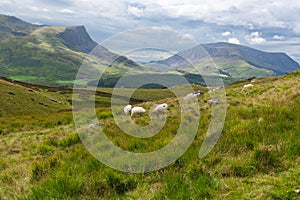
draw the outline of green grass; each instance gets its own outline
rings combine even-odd
[[[46,78],[44,77],[29,76],[11,76],[8,78],[19,81],[26,82],[34,81],[39,79],[42,80]]]
[[[45,90],[41,89],[37,89],[27,88],[22,86],[15,83],[11,83],[0,79],[1,104],[0,111],[0,117],[7,117],[19,115],[38,114],[43,114],[57,112],[61,110],[70,109],[71,107],[67,100],[69,99],[65,96],[54,92],[49,92]]]
[[[91,156],[80,141],[75,131],[70,112],[53,113],[45,115],[13,116],[7,119],[0,117],[0,127],[9,130],[0,135],[0,172],[0,197],[6,199],[300,199],[300,195],[295,192],[300,186],[300,90],[299,71],[283,77],[274,77],[267,79],[259,79],[254,82],[254,86],[243,91],[242,86],[249,82],[242,82],[226,87],[228,111],[225,124],[221,137],[213,150],[203,159],[198,158],[198,154],[211,118],[210,109],[207,105],[208,93],[198,99],[201,110],[201,119],[198,132],[193,143],[183,156],[167,167],[154,172],[139,174],[133,174],[116,171],[104,165]],[[123,133],[116,125],[112,117],[110,108],[101,107],[97,108],[97,116],[104,124],[104,130],[111,141],[124,149],[136,152],[147,152],[163,147],[173,138],[176,133],[178,122],[178,103],[173,97],[152,102],[145,102],[140,105],[149,108],[155,103],[166,102],[170,105],[167,122],[161,133],[145,140],[134,138]],[[148,116],[135,116],[134,121],[140,124],[147,124],[149,120]],[[136,90],[136,96],[142,96],[151,97],[151,90]],[[108,89],[100,89],[108,93]]]

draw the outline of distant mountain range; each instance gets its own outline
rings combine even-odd
[[[275,75],[281,75],[295,70],[300,69],[300,65],[284,53],[269,53],[250,48],[245,46],[221,42],[219,43],[203,44],[181,52],[167,59],[158,61],[150,62],[149,64],[159,70],[167,71],[172,70],[183,70],[192,73],[196,72],[196,68],[201,70],[205,75],[205,71],[210,65],[215,64],[219,70],[221,74],[232,77],[239,78],[245,78],[253,76],[259,77],[263,77]]]
[[[16,80],[51,86],[72,86],[78,70],[84,60],[88,57],[88,61],[92,69],[104,72],[103,80],[98,84],[94,81],[99,77],[94,77],[90,71],[87,71],[87,78],[83,80],[84,84],[97,85],[104,87],[112,87],[124,73],[129,73],[128,80],[130,87],[134,87],[134,81],[143,79],[149,75],[156,75],[161,79],[170,79],[170,86],[176,84],[179,75],[185,76],[191,83],[200,84],[205,84],[199,72],[203,75],[214,76],[219,73],[223,76],[226,84],[245,78],[254,76],[259,77],[263,77],[283,74],[300,68],[299,64],[284,53],[267,53],[244,46],[225,43],[217,43],[200,45],[184,51],[164,60],[150,62],[141,64],[109,51],[109,50],[93,41],[87,32],[84,26],[59,26],[37,25],[31,24],[12,16],[0,15],[0,76],[8,77]],[[213,73],[208,73],[208,69],[212,68],[213,63],[219,68]],[[87,55],[96,47],[91,57]],[[190,65],[191,62],[196,68]]]
[[[39,83],[45,85],[68,85],[75,79],[77,72],[83,61],[92,50],[97,46],[96,50],[93,53],[94,57],[89,57],[91,66],[101,71],[104,67],[110,66],[109,71],[114,73],[132,70],[146,70],[140,65],[130,60],[123,56],[118,55],[111,52],[104,47],[99,45],[93,41],[83,26],[68,26],[70,27],[57,26],[35,25],[27,23],[15,17],[10,16],[0,15],[0,76],[3,76],[24,81]]]

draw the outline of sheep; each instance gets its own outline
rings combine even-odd
[[[137,113],[143,114],[147,111],[143,108],[141,107],[133,107],[131,110],[131,116],[135,115],[133,114],[139,114]]]
[[[155,106],[156,107],[152,110],[152,114],[153,113],[155,118],[156,118],[166,110],[168,110],[168,106],[165,102],[164,104],[160,104]]]
[[[156,106],[153,110],[153,112],[161,112],[168,109],[168,105],[165,103],[164,104],[160,104]]]
[[[211,107],[211,105],[216,105],[221,103],[222,102],[218,99],[212,99],[208,101],[208,103]]]
[[[188,100],[196,98],[202,96],[204,93],[201,91],[195,91],[197,92],[193,92],[188,94],[184,97],[184,100]]]
[[[129,115],[131,111],[132,107],[131,105],[128,105],[124,107],[124,111],[125,115]]]
[[[252,84],[246,84],[248,85],[244,85],[243,88],[244,89],[255,86]]]

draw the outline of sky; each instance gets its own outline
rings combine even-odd
[[[25,0],[21,1],[13,0],[0,0],[0,13],[15,16],[31,23],[51,25],[84,25],[94,40],[101,43],[112,36],[121,32],[133,29],[147,27],[159,27],[181,32],[182,34],[198,43],[227,42],[244,45],[263,50],[273,52],[284,52],[300,63],[300,1],[296,0],[288,0],[284,1],[280,0],[213,0],[162,0],[158,1],[148,0],[45,0]]]

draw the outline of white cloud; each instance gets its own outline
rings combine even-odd
[[[74,14],[75,12],[75,11],[68,9],[62,9],[58,11],[61,13],[70,14]]]
[[[239,39],[235,38],[229,38],[227,42],[230,43],[236,44],[240,44],[240,43]]]
[[[266,39],[262,37],[260,32],[253,32],[249,35],[246,35],[245,37],[246,41],[250,44],[261,44],[266,43]]]
[[[144,14],[144,10],[145,12],[144,8],[142,8],[134,6],[129,5],[127,9],[128,15],[130,15],[136,17],[142,17]]]
[[[26,7],[35,12],[48,12],[50,11],[46,8],[44,8],[33,6],[28,6]]]
[[[300,34],[300,23],[298,24],[296,24],[292,29],[295,33]]]
[[[182,39],[188,39],[195,40],[194,36],[190,34],[182,34]]]
[[[285,37],[280,35],[274,35],[272,38],[276,40],[285,40]]]
[[[223,32],[222,35],[223,36],[230,36],[232,33],[229,31],[225,31],[227,32]]]

